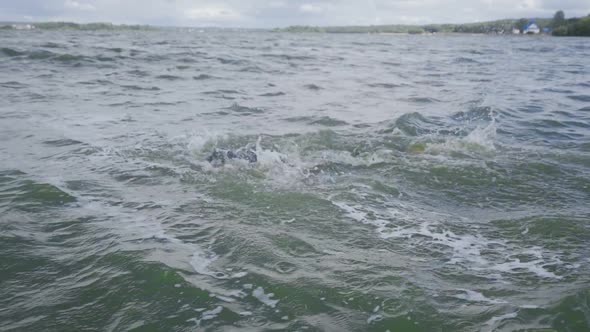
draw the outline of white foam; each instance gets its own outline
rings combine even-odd
[[[204,311],[202,314],[201,320],[210,320],[215,318],[223,311],[223,307],[221,306],[219,306],[214,309],[208,311]]]
[[[201,250],[194,251],[190,261],[190,263],[194,270],[196,272],[203,275],[216,276],[212,271],[207,268],[211,263],[217,259],[217,256],[213,255],[207,255]]]
[[[432,244],[442,245],[450,249],[451,256],[447,264],[459,264],[470,270],[486,272],[485,275],[491,278],[500,276],[495,272],[515,274],[527,271],[541,278],[558,279],[563,278],[545,268],[551,264],[562,264],[558,257],[551,257],[540,247],[531,247],[523,248],[514,243],[510,243],[503,240],[489,240],[474,229],[470,230],[470,234],[458,234],[448,229],[437,219],[456,218],[456,217],[419,211],[422,216],[429,216],[428,221],[414,216],[405,215],[394,209],[390,208],[381,213],[369,207],[358,205],[354,206],[343,202],[331,202],[345,212],[347,217],[358,222],[375,226],[378,234],[384,239],[399,238],[410,240],[416,236],[429,238]],[[509,252],[504,258],[490,259],[483,256],[482,251],[491,248]],[[400,218],[406,221],[412,221],[411,225],[392,227],[391,221]],[[521,261],[517,256],[522,255],[535,257],[535,259],[527,262]],[[390,213],[391,217],[386,217],[382,213]]]
[[[257,287],[254,291],[253,289],[252,296],[254,297],[264,304],[272,308],[275,308],[279,301],[280,300],[275,300],[271,298],[275,295],[272,293],[264,294],[264,289],[261,287]]]
[[[548,264],[545,260],[541,259],[525,262],[520,261],[517,257],[516,259],[501,264],[497,264],[493,267],[502,272],[514,274],[519,273],[519,270],[525,270],[544,278],[555,279],[562,279],[562,277],[552,272],[545,269],[544,266]]]
[[[463,142],[475,144],[484,147],[490,150],[494,150],[497,131],[496,125],[495,118],[492,117],[491,123],[484,127],[478,126],[465,137],[463,138]]]
[[[235,278],[242,278],[244,277],[249,273],[244,271],[243,272],[239,272],[232,275],[230,278],[234,279]]]
[[[517,312],[513,312],[515,313],[510,313],[498,316],[493,317],[482,325],[480,332],[490,332],[495,331],[497,326],[499,326],[498,322],[500,323],[505,320],[510,319],[516,318],[517,316]]]
[[[226,140],[229,136],[226,134],[205,131],[200,133],[194,133],[187,135],[179,136],[172,139],[174,140],[183,141],[187,141],[187,147],[192,151],[198,153],[200,152],[208,146],[216,146],[219,141]]]
[[[372,324],[373,322],[377,322],[382,320],[383,318],[383,316],[379,314],[373,314],[375,315],[371,315],[367,320],[367,324]]]
[[[346,212],[346,216],[356,221],[360,222],[364,224],[369,224],[377,227],[377,231],[380,233],[384,232],[386,227],[389,223],[388,221],[380,219],[374,219],[368,217],[368,213],[361,210],[360,207],[354,207],[343,202],[336,202],[332,201],[332,205],[333,204]]]
[[[482,293],[471,290],[465,289],[457,289],[457,290],[462,292],[462,293],[454,295],[453,296],[453,297],[465,300],[471,302],[482,302],[494,304],[498,304],[507,303],[504,301],[502,301],[491,299],[483,295]]]
[[[297,219],[293,218],[288,220],[283,220],[281,221],[281,225],[283,225],[291,223],[295,221]]]
[[[494,152],[496,148],[497,125],[494,117],[492,117],[492,121],[486,126],[478,126],[467,135],[463,137],[447,137],[443,143],[427,143],[425,151],[434,154],[456,151],[467,153],[488,154]]]
[[[219,306],[211,310],[206,311],[204,310],[206,309],[202,308],[195,309],[195,311],[200,312],[202,312],[201,317],[200,319],[194,318],[188,319],[187,322],[194,322],[199,327],[202,321],[215,319],[223,310],[223,306]]]

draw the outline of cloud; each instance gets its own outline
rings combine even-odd
[[[64,20],[82,22],[105,21],[119,23],[189,26],[258,27],[276,27],[300,24],[313,25],[354,25],[410,23],[416,24],[439,23],[460,23],[507,18],[536,17],[552,17],[556,10],[563,9],[567,17],[590,15],[590,1],[584,0],[376,0],[198,0],[0,0],[0,20],[17,21],[27,19],[40,21],[47,20]]]
[[[195,20],[236,20],[241,17],[240,13],[236,11],[231,8],[225,7],[194,7],[196,8],[191,8],[185,11],[186,16],[188,19]]]
[[[268,7],[273,8],[284,8],[288,5],[287,4],[285,1],[275,0],[273,1],[269,1],[267,4]]]
[[[323,8],[318,5],[315,5],[310,3],[306,3],[301,5],[300,4],[299,10],[304,13],[317,14],[319,14],[323,12]]]
[[[81,3],[77,1],[71,0],[66,0],[64,3],[65,8],[86,11],[93,11],[97,9],[91,4],[85,3]]]

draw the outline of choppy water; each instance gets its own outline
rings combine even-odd
[[[178,33],[174,31],[117,33],[7,31],[0,34],[0,331],[195,331],[269,330],[356,331],[589,331],[590,325],[590,47],[587,39],[433,36],[313,35],[243,32]],[[234,149],[258,143],[256,164],[233,160],[220,167],[212,167],[205,159],[215,149]]]

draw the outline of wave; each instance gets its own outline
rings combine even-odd
[[[42,43],[41,47],[46,48],[68,48],[65,45],[52,42],[48,42],[43,44]]]
[[[193,79],[196,80],[206,80],[215,79],[216,77],[210,75],[204,74],[200,74],[197,76],[193,76]]]
[[[126,72],[127,74],[139,77],[146,77],[150,76],[150,73],[148,71],[140,70],[131,70]]]
[[[3,47],[5,48],[0,48],[0,52],[5,55],[11,57],[15,57],[25,55],[26,53],[13,49]]]
[[[185,78],[183,78],[179,76],[172,75],[166,74],[162,74],[164,75],[160,75],[156,76],[157,79],[161,79],[171,81],[183,80]]]
[[[210,95],[229,94],[243,94],[243,92],[236,90],[222,89],[218,89],[220,90],[209,91],[203,92],[203,94]]]
[[[248,115],[261,114],[265,113],[265,111],[259,108],[243,106],[238,104],[239,103],[235,103],[230,106],[226,108],[224,108],[233,112],[238,113],[241,115]]]
[[[215,58],[222,64],[227,65],[242,65],[247,63],[247,61],[239,59],[226,58],[220,57]]]
[[[265,54],[261,54],[261,56],[269,58],[273,58],[283,60],[291,61],[295,60],[300,61],[304,61],[315,60],[316,58],[312,56],[299,55],[283,54],[271,54],[267,53]]]
[[[402,85],[391,83],[372,83],[367,85],[370,87],[375,88],[379,88],[392,89],[402,87]]]
[[[446,265],[462,267],[486,279],[501,280],[505,277],[516,278],[520,277],[527,278],[534,277],[538,279],[562,279],[562,276],[553,271],[552,265],[565,265],[553,252],[539,247],[531,247],[521,246],[507,238],[492,237],[494,233],[489,234],[485,231],[468,231],[459,225],[448,223],[447,217],[424,211],[420,214],[431,218],[419,217],[418,212],[410,216],[400,216],[396,209],[391,209],[379,211],[368,206],[353,205],[339,201],[332,201],[343,213],[348,218],[361,223],[374,226],[378,234],[385,239],[393,239],[404,242],[404,246],[415,248],[426,248],[427,255],[443,255],[448,257],[444,260]],[[411,218],[411,223],[396,225],[400,217]],[[488,248],[494,248],[494,252],[501,251],[503,255],[497,255],[490,252]],[[521,257],[532,257],[526,260]]]
[[[389,128],[379,131],[382,133],[391,133],[400,132],[406,135],[413,136],[419,136],[431,133],[435,131],[435,126],[443,125],[442,123],[427,118],[419,113],[415,112],[405,114],[396,119],[393,124],[389,126]]]
[[[308,84],[304,85],[304,88],[311,90],[316,91],[322,90],[323,88],[315,84]]]
[[[434,98],[428,97],[412,97],[405,99],[409,102],[410,102],[418,104],[428,104],[433,103],[440,102],[440,100]]]
[[[5,87],[3,88],[19,89],[23,89],[28,87],[28,85],[19,82],[13,81],[9,81],[7,82],[0,82],[0,86]]]
[[[265,97],[275,97],[287,95],[283,92],[279,91],[280,92],[273,92],[265,93],[258,96]]]
[[[578,101],[585,102],[590,102],[590,95],[568,95],[567,98]]]
[[[348,125],[349,124],[345,121],[337,119],[327,116],[318,117],[314,116],[303,116],[299,117],[294,117],[286,118],[285,121],[292,122],[301,122],[306,123],[312,125],[319,125],[328,127],[332,127]]]
[[[30,212],[43,211],[49,208],[63,206],[77,201],[76,197],[69,194],[63,190],[49,183],[38,182],[30,178],[26,173],[16,170],[9,170],[7,171],[0,171],[0,186],[2,193],[0,200],[1,204],[9,203],[8,208]]]
[[[471,58],[463,57],[459,57],[454,59],[453,58],[453,63],[460,64],[478,64],[481,63]]]
[[[23,51],[23,52],[8,48],[2,48],[0,51],[4,54],[10,57],[16,58],[20,58],[25,57],[31,60],[48,60],[65,63],[82,62],[80,61],[91,62],[97,61],[100,62],[113,62],[117,60],[114,58],[101,55],[89,56],[82,55],[78,54],[64,53],[58,53],[50,51],[43,49],[34,50],[30,51]]]
[[[161,89],[155,86],[150,86],[152,87],[147,86],[131,85],[120,85],[120,87],[127,90],[144,91],[157,91],[161,90]]]
[[[84,144],[83,142],[71,139],[59,139],[57,140],[52,140],[44,141],[43,143],[50,146],[58,147],[62,147],[67,146]]]

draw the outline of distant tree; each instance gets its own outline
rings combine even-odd
[[[566,26],[559,26],[561,27],[554,28],[553,33],[551,33],[555,36],[565,36],[568,34],[568,30]]]
[[[590,36],[590,17],[583,17],[578,20],[568,27],[568,34],[574,36]]]
[[[420,34],[424,33],[424,29],[423,29],[420,27],[413,27],[409,29],[408,29],[407,33],[410,34]]]
[[[553,35],[558,36],[585,36],[590,37],[590,17],[583,17],[581,18],[573,18],[566,20],[565,24],[553,30]]]
[[[554,15],[552,24],[553,28],[557,28],[566,24],[564,11],[560,10],[559,10]]]

